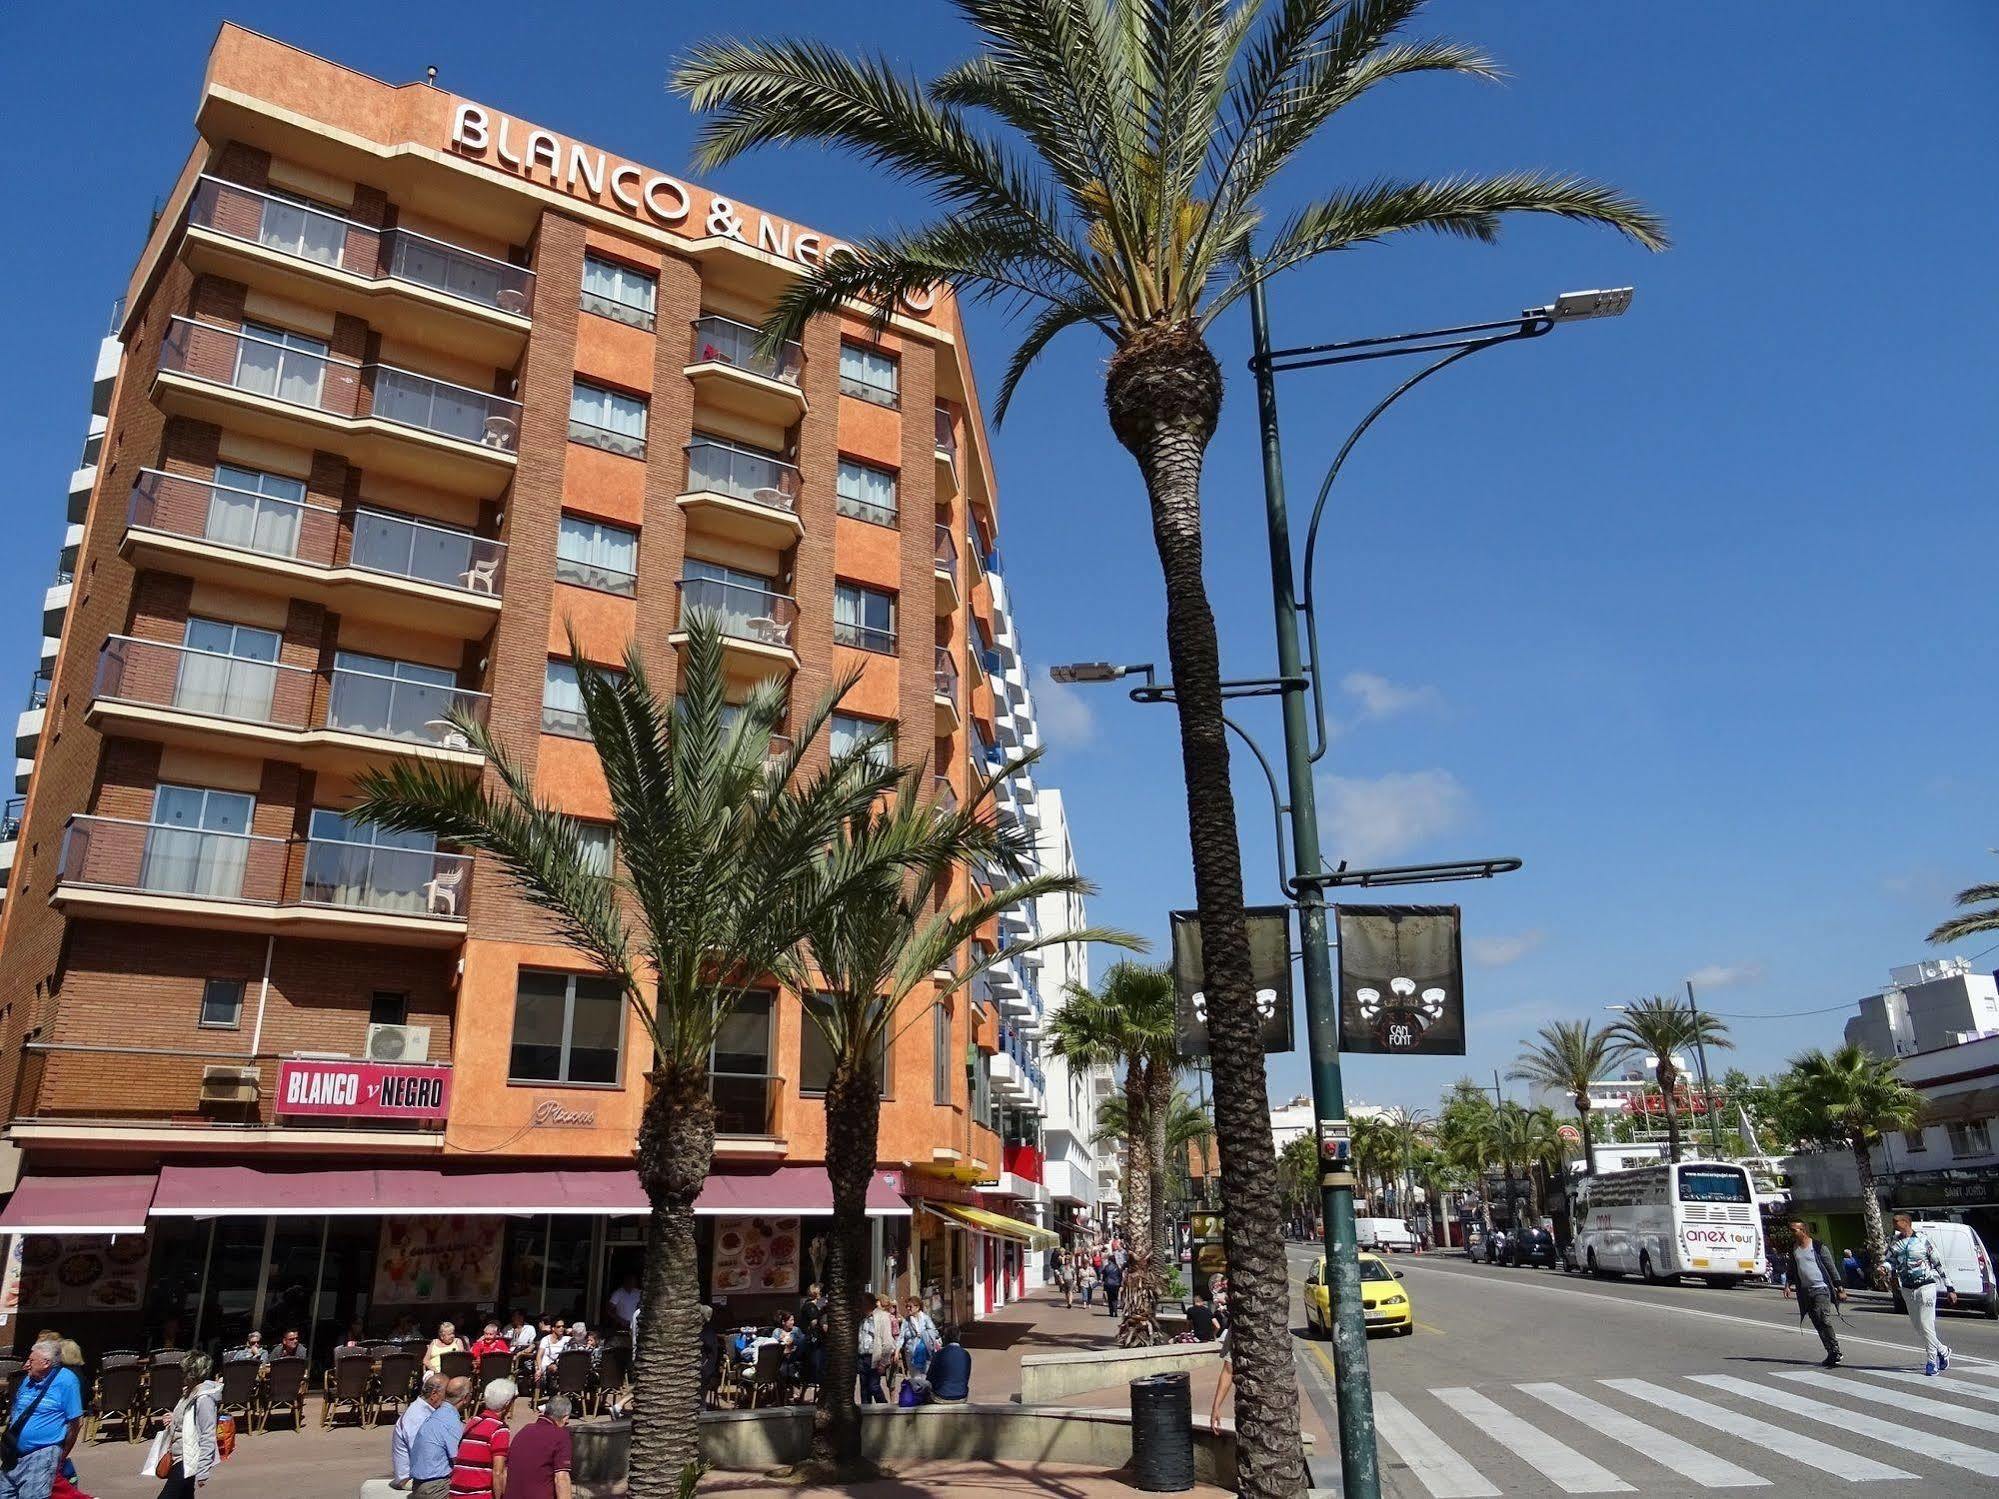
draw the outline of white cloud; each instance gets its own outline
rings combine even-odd
[[[1470,795],[1449,771],[1393,772],[1374,778],[1326,776],[1319,785],[1330,856],[1361,867],[1401,854],[1461,825],[1470,813]]]
[[[1374,673],[1354,672],[1344,677],[1340,684],[1343,690],[1359,700],[1362,719],[1384,719],[1417,709],[1441,706],[1442,698],[1436,688],[1429,686],[1403,686]]]
[[[1466,940],[1465,944],[1468,954],[1475,963],[1487,967],[1502,967],[1517,961],[1542,943],[1545,933],[1536,929],[1513,935],[1500,935],[1473,937]]]
[[[1763,963],[1752,961],[1734,964],[1710,964],[1696,970],[1687,977],[1697,991],[1754,982],[1762,978],[1765,972]]]
[[[1074,748],[1095,740],[1097,727],[1093,708],[1083,692],[1073,686],[1056,682],[1043,670],[1037,672],[1033,695],[1038,725],[1049,744],[1065,748]]]

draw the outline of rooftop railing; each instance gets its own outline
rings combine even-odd
[[[782,647],[792,646],[798,610],[794,599],[762,588],[709,578],[683,578],[676,584],[679,594],[679,628],[686,628],[693,611],[704,611],[714,618],[722,633],[733,638]]]
[[[533,271],[408,229],[372,227],[304,202],[205,175],[198,180],[187,209],[187,223],[302,260],[343,270],[369,280],[392,279],[433,290],[467,303],[523,317],[531,314],[534,280]]]
[[[802,482],[798,468],[774,455],[699,434],[689,443],[687,493],[712,492],[786,513],[795,513]]]
[[[805,360],[802,345],[789,339],[773,354],[759,352],[759,329],[717,314],[705,314],[693,321],[692,362],[726,364],[760,376],[796,386],[801,383]]]

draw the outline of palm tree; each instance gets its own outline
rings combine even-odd
[[[1605,1077],[1630,1053],[1627,1041],[1607,1030],[1595,1030],[1589,1020],[1577,1022],[1558,1021],[1541,1028],[1537,1043],[1525,1047],[1507,1077],[1567,1095],[1576,1106],[1586,1174],[1594,1175],[1590,1086]]]
[[[1531,1222],[1537,1226],[1542,1218],[1547,1187],[1551,1173],[1559,1171],[1565,1154],[1559,1134],[1559,1121],[1548,1107],[1523,1108],[1517,1105],[1507,1105],[1513,1112],[1510,1128],[1511,1143],[1517,1151],[1528,1182]]]
[[[1681,1151],[1675,1087],[1680,1074],[1674,1053],[1699,1045],[1720,1049],[1732,1049],[1725,1022],[1667,997],[1653,996],[1639,1000],[1624,1008],[1624,1017],[1606,1030],[1631,1052],[1642,1053],[1652,1062],[1656,1079],[1664,1097],[1670,1161],[1679,1162]]]
[[[1290,1140],[1278,1155],[1280,1188],[1286,1207],[1295,1218],[1310,1222],[1317,1220],[1321,1201],[1321,1168],[1317,1142],[1311,1134],[1301,1134]]]
[[[778,962],[777,977],[797,993],[814,996],[804,1010],[825,1040],[830,1065],[825,1090],[827,1167],[834,1197],[826,1273],[828,1350],[823,1454],[850,1468],[861,1460],[860,1418],[855,1396],[858,1298],[865,1283],[868,1189],[876,1163],[883,1079],[879,1067],[900,1031],[914,1021],[915,996],[927,998],[924,1014],[1000,963],[1051,945],[1099,940],[1127,947],[1143,945],[1120,931],[1085,929],[1049,933],[999,949],[974,943],[978,930],[1007,910],[1047,895],[1092,893],[1087,882],[1074,875],[1024,874],[1033,857],[1033,834],[992,817],[991,800],[1003,779],[1023,767],[1017,762],[974,784],[964,804],[953,810],[919,799],[916,788],[931,781],[922,766],[906,775],[895,798],[885,798],[849,817],[815,865],[821,882],[849,890],[844,899],[814,902],[804,941]],[[949,896],[955,874],[974,863],[1012,880],[954,903]],[[874,871],[857,886],[855,869]]]
[[[1397,1197],[1402,1217],[1410,1216],[1404,1201],[1414,1183],[1411,1171],[1415,1149],[1426,1142],[1435,1126],[1435,1120],[1425,1112],[1399,1107],[1390,1110],[1384,1119],[1394,1153],[1390,1168],[1392,1174],[1402,1185]]]
[[[1478,1194],[1483,1227],[1490,1233],[1493,1223],[1486,1176],[1497,1157],[1496,1106],[1474,1083],[1467,1092],[1462,1084],[1446,1104],[1441,1118],[1440,1137],[1445,1157],[1456,1167],[1472,1177]]]
[[[1965,913],[1940,923],[1928,936],[1928,941],[1937,944],[1957,942],[1965,938],[1999,930],[1999,883],[1978,883],[1960,891],[1955,898],[1955,905]]]
[[[1812,1048],[1794,1059],[1778,1088],[1789,1096],[1786,1113],[1798,1121],[1807,1142],[1850,1148],[1857,1168],[1869,1267],[1878,1276],[1885,1262],[1885,1239],[1870,1150],[1887,1132],[1914,1128],[1922,1121],[1923,1096],[1899,1077],[1895,1060],[1877,1057],[1855,1043],[1847,1043],[1831,1053]]]
[[[861,860],[828,878],[816,866],[817,851],[896,782],[900,773],[861,754],[836,755],[825,770],[807,775],[801,761],[855,678],[847,676],[796,725],[793,749],[773,755],[771,738],[785,711],[786,687],[776,679],[754,686],[732,722],[724,719],[722,638],[712,618],[691,617],[679,706],[656,692],[635,644],[627,650],[624,674],[602,671],[575,651],[578,685],[611,800],[619,871],[606,878],[586,856],[581,826],[539,798],[532,777],[480,721],[454,714],[456,727],[487,760],[487,775],[421,760],[362,774],[354,817],[387,829],[426,832],[485,856],[517,894],[546,915],[556,933],[618,983],[646,1038],[650,1066],[634,1154],[650,1211],[634,1382],[638,1392],[629,1470],[633,1495],[664,1496],[698,1459],[700,1291],[692,1206],[708,1175],[715,1133],[708,1061],[717,1030],[742,999],[781,965],[827,906],[838,906],[880,874]]]
[[[1400,1161],[1400,1144],[1394,1125],[1386,1116],[1364,1116],[1352,1119],[1350,1127],[1350,1154],[1362,1197],[1371,1205],[1393,1175]]]
[[[1123,1068],[1126,1157],[1124,1176],[1124,1235],[1129,1256],[1121,1299],[1123,1315],[1118,1337],[1121,1347],[1148,1346],[1157,1341],[1156,1306],[1161,1290],[1161,1272],[1154,1255],[1152,1171],[1155,1160],[1163,1167],[1166,1122],[1178,1060],[1175,987],[1167,969],[1124,960],[1111,965],[1096,991],[1071,983],[1060,1007],[1048,1018],[1048,1049],[1080,1070],[1099,1065]]]
[[[817,41],[713,41],[693,49],[670,80],[705,118],[694,159],[712,169],[768,143],[840,147],[930,192],[942,216],[916,229],[865,237],[789,286],[765,327],[768,340],[794,337],[813,316],[862,301],[885,323],[898,300],[949,283],[962,294],[1034,312],[998,390],[1001,417],[1026,369],[1066,329],[1092,327],[1111,343],[1105,397],[1112,433],[1133,456],[1145,485],[1166,591],[1168,648],[1177,700],[1220,1129],[1244,1493],[1291,1495],[1305,1483],[1260,1024],[1251,979],[1215,626],[1203,579],[1199,485],[1223,399],[1222,370],[1207,341],[1213,322],[1263,280],[1301,262],[1418,229],[1488,242],[1507,213],[1543,213],[1607,225],[1654,249],[1666,243],[1661,222],[1625,195],[1585,180],[1530,173],[1366,182],[1283,212],[1273,200],[1275,178],[1338,111],[1388,79],[1431,71],[1490,79],[1496,65],[1466,45],[1398,39],[1422,0],[1299,0],[1264,8],[1244,0],[956,0],[981,42],[978,54],[924,86],[884,59],[857,60]]]

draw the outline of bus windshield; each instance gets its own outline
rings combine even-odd
[[[1745,1172],[1735,1167],[1683,1167],[1678,1172],[1679,1199],[1684,1202],[1748,1204],[1752,1201]]]

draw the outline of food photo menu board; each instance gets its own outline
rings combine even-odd
[[[118,1310],[138,1308],[143,1302],[150,1248],[145,1236],[136,1234],[107,1239],[100,1235],[32,1235],[25,1238],[21,1255],[19,1305],[22,1310]]]
[[[718,1217],[715,1221],[715,1235],[711,1269],[711,1292],[718,1296],[792,1293],[799,1289],[800,1221],[797,1217]]]

